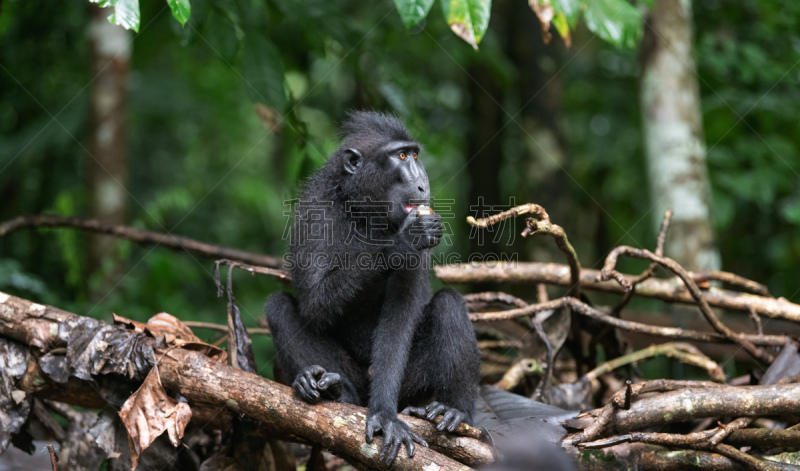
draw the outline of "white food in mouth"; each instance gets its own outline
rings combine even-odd
[[[406,204],[405,207],[406,212],[409,213],[413,210],[416,209],[419,215],[431,215],[435,213],[430,206],[426,205],[422,205]]]

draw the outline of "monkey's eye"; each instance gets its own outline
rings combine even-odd
[[[418,154],[416,152],[413,154],[413,158],[416,159],[418,158]]]
[[[406,154],[401,152],[399,156],[401,160],[405,160],[406,156]]]

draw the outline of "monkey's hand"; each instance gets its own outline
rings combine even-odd
[[[339,374],[328,372],[322,367],[318,365],[313,365],[308,367],[297,375],[292,387],[296,394],[307,403],[315,404],[323,399],[338,400],[341,395],[342,387],[342,380]]]
[[[398,418],[396,414],[380,412],[375,413],[369,413],[366,423],[366,443],[373,443],[374,434],[379,431],[383,431],[384,440],[380,455],[379,460],[389,465],[393,463],[397,456],[401,446],[405,444],[409,458],[415,455],[415,442],[427,447],[428,443],[411,430],[405,422]]]
[[[398,231],[398,235],[404,245],[408,246],[418,251],[434,247],[439,244],[440,239],[443,235],[443,224],[441,220],[441,215],[435,214],[430,214],[420,215],[419,209],[414,209],[409,212]]]
[[[409,414],[434,422],[439,415],[443,415],[442,419],[436,426],[437,430],[442,431],[446,430],[452,433],[460,423],[464,422],[467,416],[464,412],[462,412],[457,409],[449,407],[436,401],[433,401],[424,408],[418,407],[409,407]]]

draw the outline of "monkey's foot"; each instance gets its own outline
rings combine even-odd
[[[435,423],[435,419],[440,415],[444,415],[442,419],[436,426],[437,430],[442,431],[446,430],[449,432],[453,432],[459,424],[463,422],[467,418],[467,414],[457,409],[447,406],[436,401],[433,401],[425,407],[410,407],[409,411],[411,415],[419,417]]]
[[[336,373],[327,372],[324,368],[318,365],[312,365],[297,375],[292,387],[296,394],[305,401],[311,404],[317,404],[321,399],[337,400],[340,398],[342,389],[342,379],[340,375]]]
[[[414,442],[418,443],[424,447],[428,447],[427,442],[411,430],[406,423],[397,417],[396,413],[375,413],[369,412],[366,423],[366,443],[372,443],[375,433],[380,431],[384,434],[384,440],[379,457],[379,461],[383,462],[390,466],[396,458],[401,447],[405,445],[409,458],[413,457],[415,453],[415,447]]]

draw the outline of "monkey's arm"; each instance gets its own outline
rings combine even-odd
[[[346,234],[336,234],[333,244],[321,241],[300,240],[299,244],[294,247],[291,260],[293,281],[297,295],[300,315],[308,321],[317,322],[321,324],[331,323],[343,312],[344,308],[358,296],[368,284],[378,276],[379,272],[375,270],[373,253],[379,251],[379,247],[370,247],[356,242],[350,243],[346,242]]]
[[[398,398],[415,330],[426,303],[430,296],[430,289],[427,279],[427,273],[423,270],[398,270],[390,276],[385,300],[374,336],[371,363],[374,372],[370,384],[370,397],[366,431],[367,442],[371,444],[374,432],[383,431],[384,442],[379,459],[391,464],[396,457],[400,447],[405,444],[410,457],[414,454],[414,441],[427,447],[427,443],[410,430],[405,422],[397,418]]]

